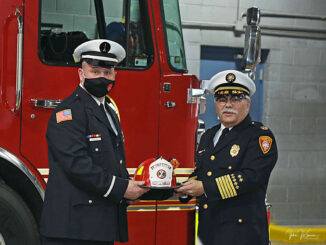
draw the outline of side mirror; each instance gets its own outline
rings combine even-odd
[[[260,10],[256,7],[252,7],[247,10],[247,26],[245,36],[244,52],[243,56],[242,65],[242,69],[246,70],[247,71],[254,71],[261,60],[260,58],[261,56],[261,30],[259,26],[260,18]]]

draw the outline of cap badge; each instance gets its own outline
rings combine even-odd
[[[235,144],[231,147],[230,154],[233,158],[234,157],[237,156],[240,150],[240,146],[239,145],[235,145]]]
[[[233,73],[228,73],[226,76],[226,81],[231,83],[235,81],[236,77]]]
[[[108,53],[111,47],[109,43],[107,42],[102,42],[99,47],[100,51],[103,53]]]
[[[272,138],[268,136],[260,136],[259,139],[259,144],[261,149],[264,154],[268,153],[271,148],[272,144]]]

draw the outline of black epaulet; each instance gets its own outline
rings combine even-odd
[[[61,108],[64,108],[71,107],[71,103],[72,104],[78,100],[79,100],[78,93],[75,92],[73,93],[67,97],[57,106],[56,110],[59,111],[63,109]]]
[[[260,130],[269,131],[269,129],[266,125],[265,127],[261,122],[258,122],[252,121],[251,124],[253,126],[256,128],[259,128]]]

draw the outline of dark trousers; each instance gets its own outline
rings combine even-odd
[[[98,241],[80,240],[72,239],[60,238],[56,238],[42,237],[42,245],[114,245],[114,242],[102,241]]]

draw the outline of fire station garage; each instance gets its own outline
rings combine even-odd
[[[180,6],[187,62],[190,73],[195,73],[200,79],[208,80],[217,72],[227,69],[233,69],[237,67],[237,60],[242,52],[244,37],[243,27],[246,23],[244,15],[246,9],[252,6],[258,6],[261,11],[261,30],[262,60],[256,71],[257,96],[254,107],[254,118],[273,130],[278,144],[279,157],[270,179],[266,198],[271,205],[271,217],[270,234],[273,244],[301,243],[312,244],[326,244],[326,213],[325,209],[326,193],[326,102],[324,94],[326,90],[326,23],[325,19],[326,7],[326,2],[310,0],[306,1],[291,0],[261,1],[239,0],[202,1],[180,0]],[[215,109],[214,103],[212,98],[207,97],[207,103],[206,114],[199,116],[206,122],[206,128],[218,123],[217,117],[213,116]]]
[[[119,244],[138,245],[233,245],[237,244],[264,245],[306,244],[315,245],[326,244],[326,10],[326,0],[59,0],[1,0],[0,19],[0,245],[40,245],[42,239],[74,239]],[[237,137],[249,144],[234,143],[222,158],[207,154],[214,151],[220,140],[231,135],[234,127],[213,127],[220,124],[218,105],[238,105],[243,102],[250,104],[249,116],[242,120],[253,133],[247,137]],[[246,166],[228,164],[240,155],[249,160]],[[250,232],[264,242],[247,242],[243,240]],[[187,186],[200,188],[191,193],[174,194]],[[232,204],[232,200],[250,200],[250,205],[245,206]],[[84,99],[90,107],[72,106]],[[259,189],[259,205],[255,201],[253,191]],[[55,140],[48,148],[47,131]],[[273,167],[264,166],[271,154]],[[212,139],[206,149],[202,146],[210,135]],[[255,170],[265,168],[268,173],[259,174]],[[230,159],[227,165],[220,164],[220,159]],[[208,167],[219,169],[223,174],[212,172]],[[254,147],[247,142],[257,136]],[[213,217],[223,226],[215,228]],[[224,74],[222,84],[215,74]],[[230,234],[219,228],[232,227]],[[238,111],[231,109],[225,113],[236,115]],[[197,223],[206,218],[205,228]],[[127,190],[129,184],[133,186],[132,194]],[[52,199],[47,195],[53,186]],[[230,211],[241,210],[241,216]],[[200,235],[207,232],[203,243]],[[254,161],[262,164],[252,167]],[[240,195],[249,192],[249,198]],[[224,212],[218,208],[223,207],[229,212]],[[47,207],[46,216],[41,214]]]

